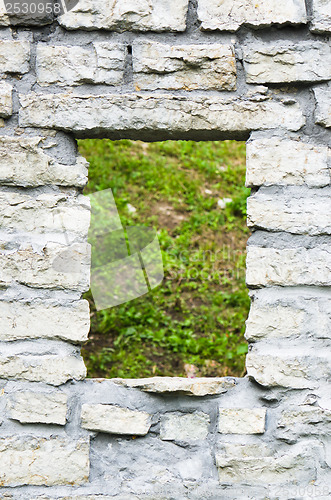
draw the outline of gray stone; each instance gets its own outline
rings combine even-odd
[[[30,68],[30,44],[27,42],[12,40],[0,40],[0,73],[18,73],[20,74],[28,72]]]
[[[133,47],[133,67],[135,88],[143,90],[168,89],[173,90],[177,89],[192,90],[199,89],[236,90],[236,63],[234,53],[234,47],[230,45],[210,44],[168,45],[150,41],[136,43]]]
[[[47,486],[64,485],[70,486],[83,484],[88,481],[89,473],[89,442],[85,439],[81,439],[74,441],[67,439],[53,436],[47,439],[28,436],[21,437],[15,436],[15,437],[0,438],[0,481],[3,486],[12,486],[35,485]]]
[[[315,122],[320,125],[329,128],[331,127],[331,85],[329,84],[318,87],[315,87],[313,90],[315,95],[316,103],[317,104],[315,114]]]
[[[168,413],[161,417],[160,438],[163,440],[179,441],[188,442],[203,440],[207,439],[210,420],[207,414],[200,412],[191,414],[180,414],[182,415]]]
[[[219,410],[218,431],[223,434],[263,434],[265,431],[266,408],[220,408]]]
[[[62,26],[68,29],[78,29],[80,28],[90,30],[97,29],[101,29],[117,31],[154,31],[158,32],[163,31],[184,31],[186,28],[186,18],[188,6],[188,0],[85,0],[81,0],[78,4],[67,13],[60,17],[59,21]]]
[[[151,425],[151,415],[145,412],[139,411],[135,411],[125,408],[121,408],[114,405],[100,404],[83,404],[81,415],[81,424],[83,428],[94,431],[114,434],[127,435],[138,435],[143,436],[147,434]]]
[[[22,423],[39,423],[65,425],[66,424],[67,402],[68,398],[66,394],[60,392],[44,393],[25,391],[15,392],[8,397],[7,410],[11,419],[17,420]]]
[[[283,411],[277,425],[277,437],[288,442],[294,442],[298,440],[299,436],[308,436],[316,435],[318,436],[329,435],[331,431],[331,411],[317,406],[312,406],[302,405],[300,406],[293,406]]]
[[[318,33],[329,32],[331,31],[331,5],[329,0],[312,0],[312,21],[310,29],[314,32]]]
[[[0,341],[12,341],[26,339],[60,339],[76,343],[84,342],[88,339],[88,335],[90,327],[89,304],[87,300],[81,300],[66,306],[56,305],[44,303],[34,303],[10,302],[0,301]]]
[[[307,19],[305,4],[305,0],[280,0],[276,2],[273,0],[265,0],[258,2],[251,0],[199,0],[198,5],[198,15],[199,19],[202,23],[202,28],[206,30],[220,30],[235,31],[243,25],[262,27],[270,26],[274,24],[297,24],[306,23]]]
[[[293,42],[283,43],[276,42],[260,44],[255,43],[244,48],[244,62],[247,83],[280,83],[303,82],[316,82],[331,79],[331,46],[323,42],[311,41],[293,44]]]

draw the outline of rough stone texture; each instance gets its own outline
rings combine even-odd
[[[193,441],[204,440],[207,438],[210,421],[209,416],[203,413],[196,413],[192,414],[183,415],[173,414],[167,414],[161,418],[160,437],[162,440],[169,441],[178,441],[189,442]]]
[[[306,123],[298,103],[284,104],[280,102],[272,102],[268,98],[260,96],[260,100],[237,98],[221,99],[217,97],[200,97],[190,98],[165,95],[140,95],[136,94],[84,96],[63,94],[39,95],[33,94],[20,96],[21,107],[19,120],[21,126],[47,127],[86,133],[93,135],[103,130],[107,134],[125,132],[135,139],[137,133],[153,128],[155,132],[155,138],[169,138],[172,133],[183,134],[209,132],[212,138],[212,132],[245,132],[249,130],[274,128],[279,127],[291,130],[298,130]]]
[[[3,486],[38,485],[46,486],[63,485],[79,485],[88,481],[89,471],[89,445],[88,440],[84,439],[73,441],[58,437],[53,437],[46,439],[27,436],[23,437],[8,437],[0,439],[0,481]]]
[[[305,194],[301,189],[292,189],[288,188],[285,190],[270,190],[261,188],[255,195],[250,197],[247,202],[247,220],[248,226],[266,229],[269,231],[284,231],[296,234],[305,234],[316,235],[331,234],[331,208],[330,199],[331,193],[329,189],[322,190],[307,190]]]
[[[102,29],[118,31],[124,31],[128,30],[139,31],[184,31],[186,28],[186,18],[188,6],[188,0],[91,0],[81,0],[71,11],[60,17],[59,21],[62,26],[68,29]]]
[[[219,412],[218,431],[223,434],[263,434],[265,430],[266,409],[262,408],[256,408],[252,409],[248,408],[220,408]]]
[[[320,245],[322,246],[310,249],[302,248],[289,248],[282,249],[253,247],[248,247],[247,256],[247,268],[246,281],[249,286],[269,286],[273,285],[284,286],[310,285],[321,286],[330,286],[331,282],[331,254],[329,245]]]
[[[328,147],[308,144],[299,140],[289,140],[275,137],[270,139],[258,139],[252,140],[247,143],[247,162],[246,185],[250,187],[264,185],[306,185],[310,187],[322,187],[330,185],[330,176],[328,164],[328,160],[330,153]]]
[[[136,435],[143,436],[147,434],[151,425],[151,417],[148,413],[140,411],[135,411],[110,405],[96,404],[84,404],[82,407],[81,420],[81,424],[83,428],[94,431],[113,434],[128,435]]]
[[[7,83],[1,82],[0,85],[0,117],[9,117],[12,113],[12,87],[11,85]]]
[[[247,83],[277,83],[300,82],[316,82],[331,79],[331,46],[322,42],[313,42],[309,41],[295,44],[289,42],[285,44],[272,42],[267,44],[255,43],[244,49],[244,62]]]
[[[314,406],[303,405],[299,407],[296,406],[283,411],[277,425],[277,437],[290,443],[296,442],[299,436],[308,436],[315,435],[320,436],[329,434],[331,430],[331,412],[330,410]]]
[[[173,393],[178,392],[193,396],[202,396],[220,394],[225,392],[230,388],[234,387],[235,383],[234,379],[220,378],[196,378],[192,379],[176,377],[150,377],[152,378],[138,379],[113,379],[114,383],[128,387],[137,388],[147,392],[158,393]]]
[[[90,327],[89,314],[89,303],[85,300],[80,300],[67,306],[55,305],[51,303],[47,304],[42,302],[33,303],[9,302],[0,301],[0,341],[12,341],[26,339],[60,339],[75,343],[80,343],[87,340]]]
[[[313,13],[312,20],[310,29],[314,32],[318,33],[329,32],[331,31],[331,5],[329,0],[312,0]]]
[[[45,138],[41,137],[29,137],[16,138],[4,136],[0,138],[0,154],[2,160],[0,166],[0,180],[2,184],[29,187],[34,187],[51,184],[67,186],[84,186],[87,182],[87,161],[81,157],[77,157],[75,165],[62,165],[54,161],[41,147]]]
[[[47,245],[40,245],[34,248],[30,243],[16,250],[12,250],[7,242],[0,242],[0,286],[10,286],[13,280],[17,282],[31,287],[46,288],[62,288],[81,291],[86,291],[89,289],[90,259],[90,249],[88,244],[78,243],[69,245],[54,243],[47,243]]]
[[[331,85],[329,84],[319,87],[315,87],[314,90],[315,97],[317,104],[315,115],[315,122],[321,126],[331,128]]]
[[[51,385],[58,386],[65,383],[70,379],[81,380],[85,378],[86,374],[86,369],[82,358],[73,356],[47,355],[40,356],[18,355],[0,356],[0,379],[9,379],[23,380],[35,382],[44,382]]]
[[[86,49],[79,46],[50,46],[44,43],[37,46],[36,61],[36,69],[38,82],[41,85],[53,84],[64,85],[77,85],[85,83],[95,83],[111,85],[121,84],[123,79],[126,51],[126,47],[122,44],[118,44],[104,42],[100,43],[93,43],[90,49]]]
[[[88,196],[79,195],[74,197],[63,194],[46,193],[35,196],[32,194],[14,193],[10,191],[8,192],[0,192],[0,228],[12,231],[17,231],[38,233],[53,232],[60,232],[75,233],[86,240],[90,221],[90,205]]]
[[[298,24],[305,23],[307,18],[305,4],[304,0],[280,0],[276,2],[273,0],[265,0],[258,2],[251,0],[199,0],[198,5],[198,15],[199,19],[202,23],[202,28],[206,30],[219,30],[236,31],[240,26],[245,25],[256,27],[263,27],[270,26],[274,24]]]
[[[7,410],[11,419],[17,420],[22,423],[39,423],[65,425],[66,424],[67,402],[68,398],[66,394],[60,392],[42,393],[24,391],[20,392],[16,392],[9,396],[7,406]]]
[[[133,46],[133,67],[135,88],[142,90],[168,89],[173,90],[179,89],[190,90],[200,89],[231,90],[236,90],[236,63],[233,46],[216,44],[167,45],[154,42],[139,42]]]
[[[30,61],[30,45],[28,42],[24,42],[11,40],[0,40],[0,73],[18,73],[20,74],[28,72],[30,68],[29,59]]]

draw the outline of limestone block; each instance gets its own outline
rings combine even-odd
[[[298,445],[285,450],[280,449],[278,452],[270,456],[256,456],[255,452],[253,456],[238,457],[221,453],[216,455],[216,463],[219,473],[219,479],[221,484],[227,483],[264,484],[271,485],[291,482],[308,484],[310,481],[314,481],[316,477],[315,459],[312,453],[312,447],[307,445]]]
[[[220,394],[225,392],[235,386],[235,382],[234,379],[226,378],[194,378],[194,379],[175,377],[150,377],[152,378],[132,379],[112,379],[112,382],[126,387],[130,387],[140,389],[146,392],[159,393],[170,393],[177,392],[193,396],[202,396]]]
[[[89,472],[89,442],[85,439],[80,439],[76,441],[54,436],[47,438],[24,436],[20,437],[19,436],[0,438],[0,483],[4,486],[11,486],[34,485],[46,486],[65,485],[70,486],[83,484],[88,482]]]
[[[271,192],[262,188],[255,195],[248,198],[247,203],[247,223],[249,227],[262,228],[271,231],[284,231],[295,234],[305,234],[316,235],[331,234],[331,212],[330,191],[326,190],[309,190],[305,191],[289,188],[285,191]]]
[[[222,132],[235,132],[242,133],[258,129],[283,128],[297,131],[306,123],[298,103],[285,104],[271,100],[265,97],[239,98],[221,98],[217,96],[198,96],[189,98],[184,96],[123,94],[124,95],[81,95],[65,94],[43,95],[32,93],[28,95],[20,95],[21,106],[19,122],[22,127],[32,126],[53,128],[71,131],[81,134],[100,135],[100,131],[118,133],[126,131],[133,138],[141,138],[143,133],[152,130],[156,141],[174,134],[196,137],[197,132],[204,133],[205,138],[218,136]]]
[[[94,431],[114,434],[127,435],[140,435],[142,436],[147,434],[151,425],[151,415],[145,412],[130,410],[126,408],[121,408],[113,405],[101,404],[83,404],[81,416],[81,424],[83,428]]]
[[[9,417],[22,423],[39,423],[65,425],[66,424],[67,402],[67,395],[60,392],[44,393],[40,393],[28,391],[22,391],[13,393],[9,396],[7,406]]]
[[[12,87],[9,83],[1,82],[0,85],[0,117],[6,118],[7,117],[11,116],[12,112]]]
[[[318,87],[315,87],[313,90],[315,95],[316,103],[317,104],[315,114],[315,122],[318,124],[323,126],[327,128],[331,128],[331,85],[329,84]]]
[[[169,441],[167,440],[176,441],[190,442],[194,441],[203,440],[207,439],[210,420],[208,415],[201,412],[180,415],[173,413],[168,413],[161,418],[160,436],[162,440]]]
[[[313,7],[312,16],[311,31],[318,33],[329,32],[331,31],[331,4],[329,0],[313,0],[312,3],[312,9]]]
[[[331,282],[331,252],[328,245],[322,245],[311,249],[301,248],[292,248],[278,249],[272,248],[248,247],[246,264],[247,268],[246,279],[248,286],[294,286],[301,285],[330,286]]]
[[[65,383],[69,380],[83,380],[86,376],[86,370],[82,357],[51,355],[34,356],[25,355],[15,355],[11,356],[0,356],[0,378],[11,380],[11,379],[38,382],[44,382],[51,385],[58,386]]]
[[[17,301],[11,302],[0,301],[0,341],[11,341],[27,339],[60,339],[75,343],[85,342],[87,340],[90,327],[89,304],[87,300],[80,300],[67,306],[63,306],[44,303],[22,303]]]
[[[246,408],[220,408],[219,412],[218,431],[223,434],[262,434],[265,432],[266,408],[256,408],[252,409]]]
[[[252,44],[244,48],[244,65],[246,73],[246,79],[247,83],[281,83],[304,82],[316,82],[331,79],[331,45],[324,42],[311,41],[297,43],[289,42],[285,43],[279,42]]]
[[[258,301],[254,301],[251,305],[249,316],[246,322],[246,328],[245,337],[250,343],[264,338],[269,339],[286,338],[295,337],[300,335],[304,326],[306,315],[304,310],[293,307],[280,305],[279,304],[272,306],[265,305],[261,306]]]
[[[60,17],[59,21],[62,26],[70,30],[80,28],[89,30],[98,29],[102,29],[114,31],[154,31],[158,32],[165,31],[185,31],[186,27],[186,19],[188,7],[188,0],[80,0],[80,2],[69,12]]]
[[[12,40],[0,40],[0,73],[17,73],[22,74],[28,72],[30,68],[30,45],[28,42]]]
[[[235,31],[243,25],[248,25],[254,27],[266,27],[275,24],[297,24],[306,23],[307,19],[305,4],[305,0],[280,0],[276,2],[273,0],[265,0],[258,2],[251,0],[199,0],[198,5],[198,15],[199,19],[202,23],[202,29],[209,30],[220,30]]]
[[[317,436],[329,435],[331,431],[331,411],[317,406],[300,405],[302,406],[293,406],[282,412],[277,425],[277,437],[288,442],[295,442],[300,436],[304,436],[319,435]]]
[[[26,138],[18,137],[8,137],[4,136],[0,138],[0,154],[2,160],[0,164],[0,182],[4,184],[28,187],[36,187],[42,185],[53,184],[58,185],[83,187],[87,182],[87,170],[88,162],[83,158],[78,156],[76,164],[72,165],[63,165],[59,164],[52,158],[45,153],[41,147],[43,139],[42,137],[32,137]]]
[[[8,248],[8,244],[3,242],[0,245],[0,285],[5,286],[9,286],[13,280],[28,286],[42,288],[55,288],[76,290],[83,292],[89,290],[90,270],[90,246],[86,243],[78,243],[70,245],[64,245],[56,243],[48,243],[40,249],[34,248],[30,245],[22,246],[18,249],[13,250]]]
[[[269,139],[255,139],[247,142],[247,162],[246,185],[250,187],[264,185],[306,185],[310,187],[322,187],[330,185],[330,177],[328,165],[329,149],[325,146],[315,146],[304,142],[273,137]]]
[[[192,90],[199,89],[236,90],[236,62],[234,52],[234,47],[230,45],[208,44],[172,45],[152,42],[138,42],[133,45],[133,66],[135,87],[144,90],[164,89],[169,90]]]
[[[62,85],[76,85],[87,83],[115,85],[122,84],[124,71],[126,51],[126,46],[122,44],[118,44],[103,42],[92,43],[91,48],[86,49],[79,46],[72,46],[50,45],[43,43],[39,43],[37,47],[36,58],[36,69],[38,82],[41,85],[53,84]]]

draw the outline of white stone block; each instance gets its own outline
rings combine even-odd
[[[205,44],[173,45],[152,42],[138,42],[133,45],[133,61],[134,81],[136,89],[147,90],[163,89],[170,90],[193,90],[197,89],[236,90],[236,63],[233,45]]]
[[[316,146],[300,141],[290,140],[274,137],[269,139],[254,139],[247,142],[247,162],[246,185],[250,187],[264,185],[269,186],[274,184],[285,185],[306,185],[310,187],[322,187],[330,185],[330,177],[328,165],[328,158],[330,154],[329,148],[325,146]]]
[[[262,434],[265,432],[266,408],[255,408],[251,409],[247,408],[220,408],[219,410],[218,431],[223,434]]]
[[[314,87],[313,91],[315,95],[316,102],[315,121],[318,124],[323,126],[327,128],[331,128],[331,84],[327,84],[329,85],[325,85],[318,87]]]
[[[89,442],[85,439],[81,439],[74,441],[64,438],[53,436],[49,438],[45,438],[26,436],[16,436],[0,438],[0,483],[4,486],[21,486],[26,485],[51,486],[62,485],[70,487],[80,485],[88,482],[89,474]]]
[[[83,428],[94,431],[114,434],[127,435],[138,435],[142,436],[147,434],[151,425],[151,415],[145,412],[130,410],[126,408],[121,408],[114,405],[100,404],[83,404],[81,416],[81,424]]]
[[[273,25],[292,24],[297,24],[306,23],[307,20],[305,2],[304,0],[279,0],[276,2],[273,0],[265,0],[258,2],[251,0],[199,0],[198,5],[198,15],[199,19],[202,23],[202,28],[206,30],[219,30],[236,31],[240,26],[245,25],[256,27],[265,27]]]
[[[13,341],[27,339],[59,339],[75,343],[85,342],[87,340],[90,327],[89,304],[87,300],[81,300],[66,306],[55,305],[44,303],[22,303],[17,301],[11,302],[0,301],[0,341]]]
[[[312,0],[312,16],[311,31],[319,33],[327,32],[331,32],[331,4],[329,0]]]
[[[65,425],[66,424],[67,402],[68,399],[66,394],[60,392],[44,393],[25,391],[20,391],[12,394],[8,397],[7,410],[10,418],[18,421],[22,423],[39,423]]]
[[[89,30],[98,29],[102,29],[116,31],[185,31],[186,27],[186,19],[188,7],[188,0],[81,0],[78,4],[67,13],[60,17],[59,21],[62,26],[68,29],[78,29],[80,28]]]
[[[30,46],[29,42],[20,41],[14,40],[0,40],[0,73],[17,73],[22,74],[28,72],[30,68]]]
[[[175,414],[168,413],[161,417],[160,437],[163,440],[190,442],[205,440],[207,438],[210,421],[209,417],[206,413],[198,412],[196,413],[179,415],[174,413]]]
[[[12,87],[9,83],[1,82],[0,85],[0,117],[6,118],[7,117],[11,116],[12,112]]]

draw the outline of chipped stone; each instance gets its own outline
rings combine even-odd
[[[67,402],[67,395],[61,392],[43,393],[27,391],[14,392],[9,396],[7,406],[9,417],[22,423],[39,423],[65,425],[66,424]]]
[[[151,415],[145,412],[139,411],[135,411],[125,408],[121,408],[114,405],[100,404],[83,404],[81,416],[81,424],[83,428],[93,431],[124,435],[138,435],[142,436],[147,434],[151,425]]]

